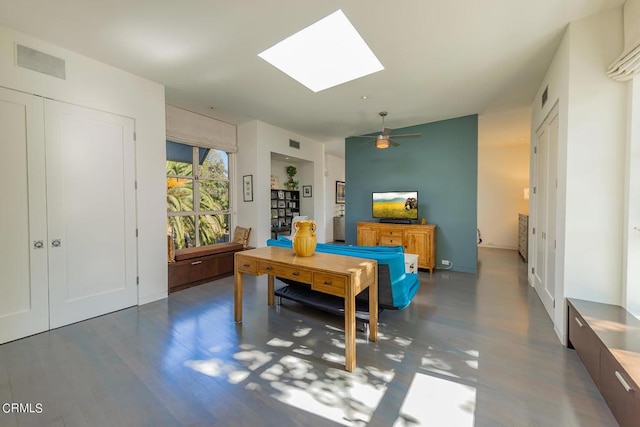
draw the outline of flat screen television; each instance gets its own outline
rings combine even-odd
[[[382,221],[397,222],[407,222],[418,219],[418,191],[395,191],[391,192],[372,192],[372,217]]]

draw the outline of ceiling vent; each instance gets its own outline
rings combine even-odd
[[[18,66],[55,77],[66,80],[66,67],[65,60],[47,54],[19,44],[17,44],[16,57]]]
[[[300,142],[293,140],[290,139],[289,142],[289,147],[291,148],[300,149]]]

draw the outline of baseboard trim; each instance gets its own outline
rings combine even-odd
[[[479,245],[480,248],[484,247],[485,248],[500,249],[513,250],[517,251],[518,247],[516,246],[500,245],[485,243],[483,243]]]
[[[168,296],[168,291],[164,291],[164,292],[157,293],[150,295],[142,297],[139,297],[138,302],[138,306],[142,305],[157,301],[162,299],[166,299]]]

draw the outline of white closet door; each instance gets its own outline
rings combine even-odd
[[[132,119],[54,101],[45,100],[45,132],[46,136],[49,251],[50,319],[51,329],[135,305],[137,301],[136,273],[137,269],[135,212],[134,127]]]
[[[2,197],[0,223],[0,344],[50,329],[49,327],[47,261],[47,249],[44,139],[43,118],[43,99],[34,96],[0,88],[0,158],[2,162],[2,178],[0,182],[0,193]]]
[[[535,288],[545,308],[551,319],[555,319],[555,306],[556,288],[555,284],[556,230],[557,171],[558,119],[557,107],[554,107],[536,134],[536,156],[534,160],[534,165],[536,177],[535,182],[536,193],[534,200],[535,218],[533,225],[535,232],[533,243],[534,251],[530,261],[534,267],[533,278]]]
[[[546,122],[537,134],[536,148],[536,175],[535,190],[536,218],[533,224],[534,232],[534,243],[535,251],[532,258],[534,268],[533,273],[535,289],[544,303],[544,294],[546,276],[547,258],[547,246],[545,240],[545,233],[547,226],[547,184],[548,166],[547,161],[549,133]]]

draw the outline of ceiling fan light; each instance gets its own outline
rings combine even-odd
[[[389,147],[389,140],[390,139],[386,138],[379,137],[378,139],[377,137],[375,144],[376,148],[381,149],[385,149]]]

